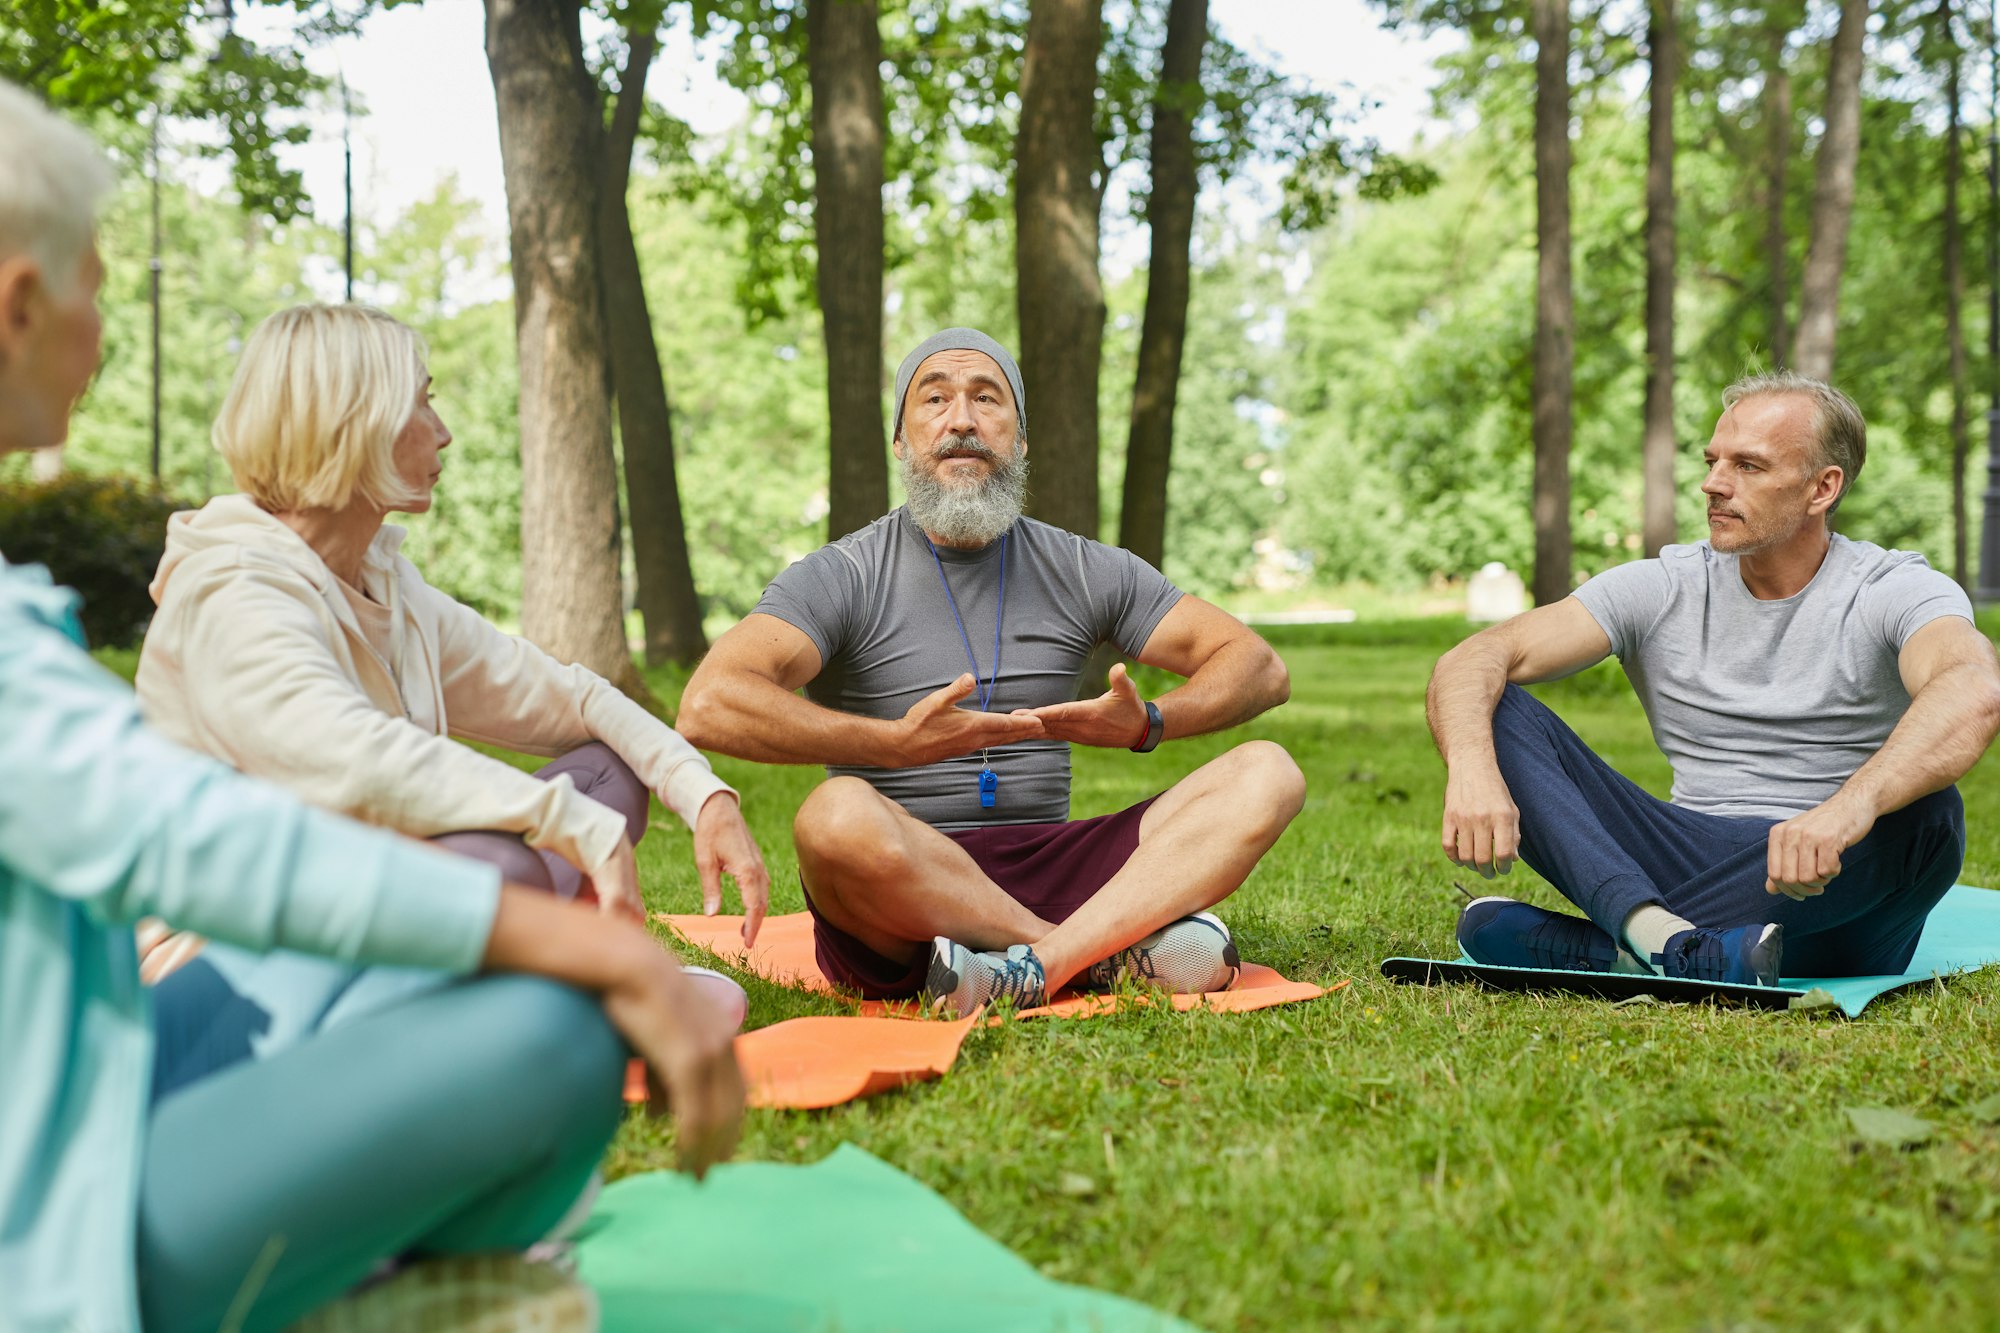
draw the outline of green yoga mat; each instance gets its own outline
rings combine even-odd
[[[1504,967],[1475,963],[1462,955],[1458,960],[1391,958],[1380,964],[1384,977],[1416,985],[1466,980],[1501,991],[1555,990],[1617,1000],[1645,994],[1661,1000],[1692,1001],[1725,997],[1752,1007],[1778,1009],[1813,1005],[1810,992],[1823,991],[1850,1017],[1859,1017],[1868,1004],[1881,995],[1943,977],[2000,963],[2000,892],[1962,885],[1954,887],[1933,909],[1907,971],[1898,975],[1833,978],[1786,977],[1774,988],[1615,974]]]
[[[702,1184],[678,1173],[656,1172],[624,1179],[606,1188],[578,1244],[580,1275],[599,1293],[604,1333],[701,1330],[813,1333],[970,1328],[1044,1333],[1195,1333],[1191,1326],[1119,1297],[1052,1281],[973,1226],[938,1194],[858,1147],[847,1143],[813,1166],[752,1163],[718,1166]]]

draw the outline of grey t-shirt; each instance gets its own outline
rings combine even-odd
[[[971,670],[983,684],[994,672],[996,616],[1000,610],[1001,542],[974,552],[932,547],[905,509],[899,508],[867,527],[831,543],[789,567],[771,583],[753,612],[776,616],[806,633],[821,654],[822,670],[806,687],[809,698],[825,707],[885,720],[903,716],[913,704]],[[997,713],[1072,700],[1087,657],[1104,640],[1135,657],[1182,593],[1140,557],[1024,517],[1005,538],[1005,602],[998,677],[988,707]],[[978,753],[908,770],[829,765],[828,775],[859,775],[926,823],[945,829],[1068,819],[1070,791],[1069,746],[1059,740],[1034,740],[990,750],[991,767],[999,779],[995,805],[987,810],[979,802],[978,775],[984,764]],[[940,578],[940,565],[978,666],[975,672]],[[978,691],[963,706],[979,708]]]
[[[1744,586],[1735,554],[1715,552],[1708,542],[1663,547],[1660,558],[1624,564],[1591,578],[1574,594],[1605,631],[1649,717],[1656,742],[1673,767],[1673,803],[1712,815],[1784,820],[1828,799],[1883,744],[1911,702],[1898,670],[1898,653],[1912,634],[1935,618],[1953,615],[1973,619],[1965,592],[1920,556],[1834,535],[1822,565],[1806,588],[1786,599],[1756,600]]]

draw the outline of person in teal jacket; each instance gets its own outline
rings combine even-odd
[[[74,595],[53,585],[44,570],[0,563],[0,1329],[158,1330],[281,1327],[333,1299],[392,1257],[525,1248],[543,1236],[577,1197],[618,1123],[626,1045],[647,1059],[677,1117],[682,1165],[699,1172],[732,1148],[743,1101],[728,1025],[642,927],[500,881],[492,868],[325,814],[147,732],[128,690],[83,651]],[[0,81],[0,453],[57,445],[99,358],[93,211],[110,174],[88,138]],[[128,923],[148,913],[235,945],[481,974],[432,990],[261,1059],[219,1054],[201,1041],[202,1023],[156,1024]],[[200,1013],[203,997],[180,997],[181,1016]]]

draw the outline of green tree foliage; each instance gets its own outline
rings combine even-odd
[[[299,113],[326,84],[304,68],[304,46],[353,29],[371,4],[343,7],[332,0],[273,0],[269,7],[291,11],[299,18],[296,44],[260,46],[236,31],[234,3],[216,6],[208,0],[10,0],[5,22],[0,22],[0,76],[39,90],[56,105],[95,117],[99,134],[137,158],[142,130],[154,117],[205,124],[219,131],[219,149],[228,155],[239,200],[248,211],[286,221],[306,206],[300,173],[279,161],[280,146],[304,142],[309,131]],[[385,9],[404,0],[373,0]],[[193,136],[194,143],[207,145],[209,136]]]

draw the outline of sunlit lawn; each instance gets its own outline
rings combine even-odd
[[[1466,628],[1458,621],[1425,621],[1276,632],[1293,676],[1293,702],[1237,733],[1169,744],[1152,757],[1079,751],[1075,814],[1104,813],[1158,789],[1239,739],[1263,735],[1289,747],[1311,785],[1304,814],[1225,912],[1249,956],[1303,979],[1354,984],[1320,1001],[1242,1016],[1140,1012],[1080,1023],[1040,1021],[975,1032],[948,1078],[826,1113],[751,1113],[741,1157],[809,1163],[849,1139],[930,1184],[983,1228],[1053,1276],[1120,1292],[1212,1328],[1982,1328],[2000,1325],[2000,1132],[1972,1109],[2000,1089],[2000,976],[1967,978],[1879,1002],[1863,1020],[1402,988],[1379,979],[1375,964],[1390,954],[1453,956],[1454,869],[1433,851],[1442,774],[1422,723],[1422,688],[1430,662]],[[1609,665],[1541,692],[1592,742],[1657,792],[1667,776],[1624,681]],[[818,773],[724,761],[772,866],[776,910],[800,909],[788,820]],[[652,906],[699,910],[686,833],[657,810],[640,858]],[[1963,785],[1973,826],[1967,881],[2000,884],[2000,770],[1989,756]],[[1929,1146],[1902,1152],[1856,1144],[1844,1107],[1906,1108],[1942,1127]],[[633,1119],[613,1149],[613,1175],[668,1166],[671,1154],[663,1123]],[[840,1006],[749,979],[752,1026]],[[1512,890],[1554,904],[1552,890],[1517,872]],[[670,700],[680,682],[664,672],[653,683]]]
[[[1442,775],[1422,722],[1427,667],[1465,626],[1432,621],[1279,632],[1295,685],[1292,703],[1237,733],[1170,744],[1150,758],[1079,751],[1075,814],[1103,813],[1158,789],[1239,739],[1263,735],[1287,745],[1310,779],[1306,811],[1225,913],[1250,956],[1303,979],[1354,984],[1320,1001],[1241,1016],[1148,1012],[1078,1023],[1036,1021],[975,1034],[947,1079],[826,1113],[752,1112],[741,1156],[806,1163],[850,1139],[935,1187],[979,1225],[1052,1275],[1124,1293],[1212,1328],[1964,1328],[2000,1326],[2000,1132],[1969,1109],[2000,1088],[2000,977],[1968,979],[1881,1002],[1862,1020],[1399,988],[1378,978],[1375,964],[1389,954],[1453,955],[1454,869],[1433,851]],[[1608,667],[1542,692],[1593,742],[1656,791],[1667,776],[1623,679]],[[725,762],[772,865],[777,911],[800,908],[788,820],[817,773]],[[699,908],[685,834],[661,823],[641,852],[651,901],[659,909]],[[2000,884],[2000,771],[1989,757],[1964,785],[1974,824],[1967,880]],[[1856,1146],[1843,1107],[1904,1107],[1944,1127],[1930,1147],[1904,1152]],[[667,1141],[658,1125],[634,1121],[611,1163],[619,1173],[668,1165]],[[751,980],[753,1025],[839,1007]],[[1516,874],[1515,890],[1553,904],[1548,886]]]

